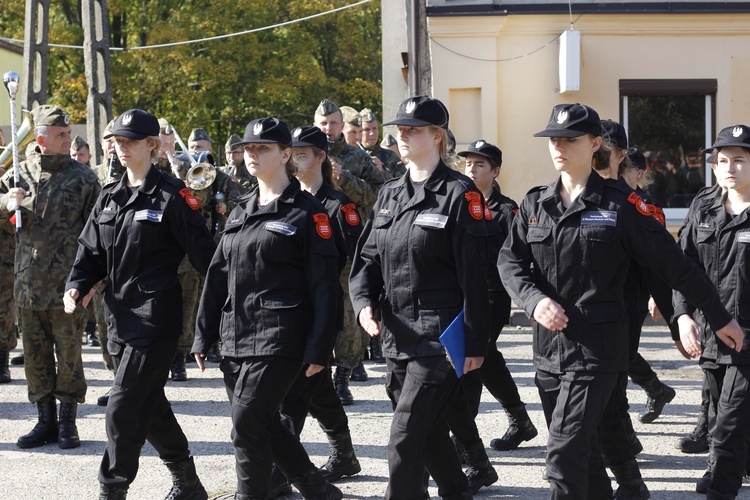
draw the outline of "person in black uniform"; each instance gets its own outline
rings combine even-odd
[[[455,159],[448,155],[448,111],[440,101],[419,95],[401,102],[395,120],[385,125],[397,125],[399,148],[408,163],[407,174],[387,182],[380,191],[372,216],[366,224],[358,244],[350,278],[350,292],[359,323],[371,337],[383,333],[387,372],[386,389],[394,407],[388,451],[389,479],[386,495],[388,499],[426,498],[425,467],[438,485],[439,495],[445,499],[472,498],[472,493],[449,435],[444,412],[458,388],[458,379],[438,338],[463,309],[466,340],[466,359],[461,371],[467,373],[480,367],[487,350],[490,328],[490,315],[487,282],[487,225],[483,198],[470,179],[449,167]],[[382,326],[374,320],[378,307],[382,315]]]
[[[746,396],[750,375],[750,316],[747,305],[750,301],[750,290],[747,286],[749,265],[750,221],[747,214],[750,203],[750,126],[736,125],[722,129],[710,151],[716,155],[716,163],[712,166],[718,182],[726,191],[719,197],[709,198],[692,214],[680,236],[680,244],[687,255],[702,267],[718,289],[723,303],[739,322],[744,334],[735,345],[715,333],[714,329],[700,317],[692,320],[696,305],[678,291],[674,293],[675,312],[683,345],[691,356],[698,357],[710,389],[711,406],[716,409],[716,419],[711,441],[714,464],[708,478],[707,498],[714,500],[730,500],[737,497],[746,469],[750,439],[750,398]]]
[[[330,365],[323,370],[309,378],[301,372],[287,394],[280,408],[282,423],[299,438],[302,431],[308,412],[317,420],[327,437],[331,447],[330,459],[319,469],[328,482],[335,482],[343,476],[350,476],[361,472],[361,467],[354,451],[347,417],[333,384]],[[332,166],[327,156],[328,142],[327,135],[315,126],[303,126],[292,130],[292,149],[297,178],[303,190],[312,194],[321,202],[328,212],[334,239],[338,252],[338,271],[340,276],[348,259],[353,259],[356,244],[362,230],[362,224],[354,203],[343,193],[334,188],[335,184],[332,175]],[[272,474],[270,499],[291,492],[286,480],[275,467]],[[337,333],[343,329],[343,289],[339,286],[339,299],[337,305]]]
[[[207,495],[197,476],[186,438],[163,392],[182,327],[181,289],[177,277],[177,268],[186,252],[196,270],[205,273],[214,251],[215,245],[195,199],[180,180],[167,177],[152,165],[159,160],[159,123],[152,114],[135,108],[121,114],[105,137],[114,137],[119,161],[128,169],[122,178],[105,186],[79,239],[79,249],[67,283],[64,298],[66,312],[72,312],[80,296],[85,304],[90,300],[94,285],[106,277],[104,304],[108,327],[108,348],[113,360],[116,374],[106,411],[107,443],[99,473],[100,499],[125,499],[128,487],[136,477],[141,448],[148,439],[172,474],[174,486],[167,497],[174,499],[206,499]]]
[[[628,339],[623,292],[630,257],[657,274],[673,288],[682,291],[704,314],[722,338],[742,344],[740,327],[723,306],[709,279],[680,249],[663,226],[654,218],[641,198],[622,182],[604,179],[592,170],[593,155],[601,146],[602,125],[596,111],[581,104],[561,104],[554,107],[547,128],[534,136],[549,138],[549,152],[560,177],[554,183],[533,189],[527,194],[514,220],[511,233],[501,250],[498,265],[502,280],[515,302],[534,318],[533,349],[537,385],[548,425],[547,466],[551,497],[557,499],[612,498],[612,487],[605,470],[596,430],[603,412],[617,383],[618,374],[626,370],[628,362]]]
[[[211,345],[220,339],[223,358],[220,366],[231,405],[238,491],[235,498],[243,500],[267,498],[273,461],[306,498],[341,499],[341,491],[326,481],[314,465],[294,433],[282,425],[278,408],[302,369],[308,378],[321,372],[329,361],[335,335],[337,306],[340,295],[337,273],[337,252],[328,215],[319,201],[301,189],[293,174],[291,135],[285,123],[275,118],[262,118],[248,123],[242,141],[245,163],[259,185],[245,196],[229,216],[224,232],[207,274],[199,308],[193,352],[200,368],[204,370],[204,358]]]

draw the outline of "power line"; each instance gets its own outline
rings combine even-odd
[[[263,27],[253,29],[235,33],[221,35],[193,40],[152,45],[140,46],[130,48],[114,47],[110,47],[110,51],[142,50],[160,48],[171,47],[211,41],[249,34],[285,26],[317,18],[362,5],[372,0],[362,0],[358,2],[301,18]],[[55,44],[47,44],[51,47],[79,49],[85,48],[82,46]],[[0,37],[0,39],[12,43],[23,45],[23,40]]]

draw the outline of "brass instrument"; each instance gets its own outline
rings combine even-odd
[[[33,119],[30,112],[23,110],[22,113],[23,118],[22,123],[17,132],[18,149],[20,155],[30,143],[35,140],[34,127],[35,127]],[[6,170],[10,167],[13,161],[13,144],[8,144],[0,155],[0,167]]]
[[[185,181],[188,187],[192,190],[199,191],[210,187],[215,180],[217,176],[216,168],[212,165],[208,163],[198,163],[191,167],[186,176],[186,180]]]

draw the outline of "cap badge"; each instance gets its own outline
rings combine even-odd
[[[63,116],[64,123],[67,125],[71,124],[70,123],[70,118],[68,114],[66,112]]]
[[[566,122],[568,118],[568,112],[564,110],[558,113],[557,118],[556,120],[558,124],[562,124]]]
[[[739,126],[737,126],[732,130],[732,134],[734,138],[740,137],[743,133],[743,128]]]
[[[300,128],[298,128],[293,131],[293,136],[295,137],[299,137],[302,131],[302,129]]]
[[[410,114],[412,114],[415,109],[416,105],[416,102],[414,101],[409,101],[406,105],[405,109],[405,113]]]
[[[256,123],[253,128],[253,134],[257,136],[258,135],[260,135],[263,131],[263,124],[259,122],[260,123]]]
[[[132,114],[126,114],[128,115],[124,115],[122,119],[122,123],[124,126],[128,126],[131,123],[132,119]]]
[[[478,141],[474,144],[476,145],[474,145],[477,150],[485,145],[485,142],[481,140]]]

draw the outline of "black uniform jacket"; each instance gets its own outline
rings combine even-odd
[[[484,356],[487,351],[490,327],[490,318],[487,279],[487,225],[483,198],[470,179],[441,163],[412,198],[409,194],[410,173],[386,183],[381,189],[371,217],[366,224],[358,245],[350,277],[350,293],[356,316],[366,305],[375,308],[382,304],[382,330],[385,356],[400,359],[441,355],[445,352],[438,338],[463,308],[466,336],[466,356]]]
[[[515,201],[503,195],[498,191],[493,189],[492,193],[486,201],[490,212],[488,248],[488,280],[493,327],[500,327],[509,323],[511,306],[511,299],[501,281],[496,263],[502,246],[510,233],[514,216],[518,209]]]
[[[718,198],[706,199],[687,222],[680,236],[680,244],[687,256],[694,260],[704,269],[716,288],[726,309],[731,312],[742,328],[744,333],[743,349],[738,353],[718,339],[710,325],[701,317],[695,317],[701,331],[703,352],[702,358],[714,360],[719,364],[741,365],[750,364],[750,216],[747,209],[735,217],[730,216],[724,208],[726,194]],[[681,293],[674,291],[675,316],[692,313],[695,305]]]
[[[298,180],[292,179],[290,184],[277,199],[265,206],[258,206],[258,188],[241,198],[239,204],[229,216],[218,248],[211,263],[206,279],[198,312],[193,352],[205,353],[218,339],[222,341],[221,354],[234,358],[275,356],[301,359],[305,363],[324,365],[328,363],[334,342],[339,284],[337,266],[337,252],[329,219],[324,207],[310,194],[301,190]]]
[[[127,342],[154,337],[179,336],[182,332],[182,291],[177,276],[177,269],[186,252],[194,268],[204,275],[216,247],[200,211],[187,204],[194,201],[182,181],[163,174],[152,166],[140,187],[135,189],[129,198],[126,184],[127,176],[104,187],[80,236],[78,252],[65,289],[75,288],[84,296],[100,280],[107,278],[104,299],[109,339]]]
[[[628,340],[623,291],[630,258],[654,272],[675,289],[681,290],[702,307],[709,321],[718,327],[724,327],[732,318],[723,307],[711,283],[697,265],[685,256],[667,230],[654,218],[641,198],[622,181],[604,180],[593,170],[585,188],[566,211],[559,195],[560,181],[530,190],[514,220],[511,234],[504,244],[498,263],[501,277],[512,297],[531,317],[539,301],[547,296],[562,305],[570,321],[563,331],[550,331],[536,322],[533,335],[534,364],[539,369],[555,373],[574,371],[620,372],[627,369]]]

